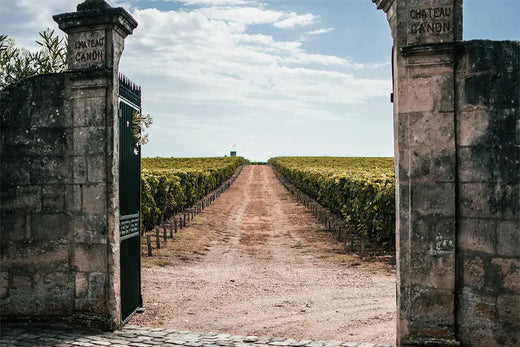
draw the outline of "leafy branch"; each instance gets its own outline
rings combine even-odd
[[[35,42],[41,47],[41,51],[31,52],[24,48],[18,48],[14,39],[10,38],[6,35],[0,35],[0,88],[3,88],[11,84],[31,76],[42,74],[59,72],[64,71],[67,67],[67,44],[65,38],[60,37],[55,34],[54,30],[47,29],[39,33],[41,39]]]

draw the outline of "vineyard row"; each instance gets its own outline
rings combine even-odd
[[[155,249],[161,249],[161,238],[165,243],[168,238],[173,238],[173,235],[190,225],[189,222],[193,220],[195,216],[201,213],[205,208],[209,206],[224,192],[231,186],[238,177],[243,169],[243,165],[240,165],[236,170],[232,177],[226,181],[216,189],[199,200],[188,209],[186,209],[172,216],[168,220],[164,220],[161,224],[155,226],[155,232],[145,233],[147,252],[148,256],[153,256],[152,236],[154,239]]]
[[[354,239],[366,240],[367,243],[375,243],[384,249],[393,250],[395,246],[395,185],[392,158],[345,158],[323,157],[276,157],[268,161],[287,181],[336,215],[341,217],[341,222],[347,223],[350,234],[352,248]],[[347,236],[342,236],[346,241]],[[322,214],[318,213],[318,208],[315,214]]]
[[[162,223],[178,213],[199,203],[202,198],[222,185],[228,180],[232,178],[237,168],[248,162],[240,157],[225,157],[221,158],[144,158],[142,162],[143,167],[141,176],[142,186],[141,213],[143,230],[149,230]]]

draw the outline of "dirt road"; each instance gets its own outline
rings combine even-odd
[[[151,258],[143,257],[143,293],[146,312],[133,318],[129,323],[194,331],[208,331],[240,335],[279,336],[301,339],[365,342],[395,343],[395,270],[385,262],[365,261],[353,256],[341,254],[341,247],[283,187],[268,166],[247,166],[231,188],[194,220],[192,226],[184,230]]]

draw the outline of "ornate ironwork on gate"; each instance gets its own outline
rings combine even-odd
[[[120,73],[119,80],[119,189],[120,213],[120,258],[121,312],[123,324],[127,322],[137,310],[142,309],[141,280],[140,233],[141,155],[141,149],[136,141],[134,132],[139,130],[134,129],[134,122],[136,115],[141,113],[141,88]]]

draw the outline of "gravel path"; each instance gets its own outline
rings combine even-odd
[[[133,318],[130,324],[194,331],[209,331],[234,335],[281,336],[298,340],[333,340],[395,344],[395,269],[385,261],[365,261],[354,256],[342,254],[341,247],[281,185],[269,166],[247,166],[233,186],[193,221],[190,227],[182,230],[151,257],[143,257],[143,293],[146,312]]]

